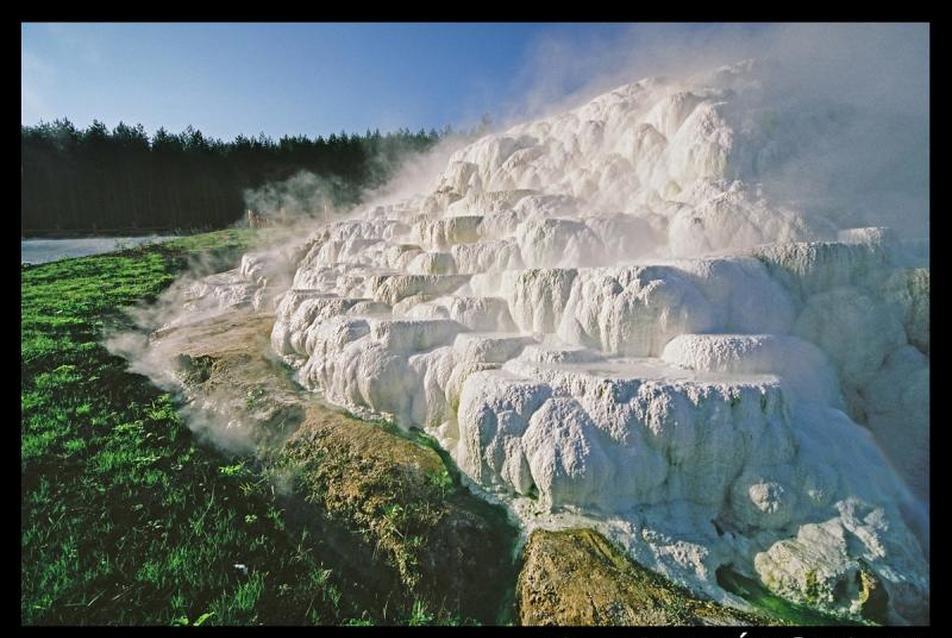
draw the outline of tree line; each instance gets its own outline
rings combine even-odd
[[[355,205],[364,189],[382,185],[406,155],[426,151],[444,136],[453,134],[451,129],[412,132],[407,129],[381,134],[378,130],[360,135],[343,132],[325,137],[285,136],[276,141],[262,134],[257,137],[238,136],[228,143],[208,136],[190,126],[177,135],[161,128],[150,137],[141,125],[131,126],[121,123],[111,130],[97,119],[84,130],[77,129],[68,119],[21,127],[21,236],[74,233],[212,229],[228,226],[244,215],[244,190],[287,179],[304,169],[326,180],[334,206]]]

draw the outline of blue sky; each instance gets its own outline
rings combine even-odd
[[[899,102],[908,97],[922,103],[928,96],[928,29],[927,25],[643,24],[368,24],[136,23],[62,24],[36,23],[21,25],[21,123],[30,124],[65,116],[82,128],[96,118],[109,125],[142,123],[150,134],[161,126],[178,133],[191,123],[208,135],[225,139],[262,132],[276,138],[286,134],[326,135],[343,130],[360,133],[368,129],[471,127],[487,112],[498,123],[538,114],[580,96],[652,75],[706,68],[750,57],[773,57],[799,69],[799,79],[817,85],[816,77],[828,80],[823,90],[860,101]]]
[[[361,132],[368,128],[391,129],[473,125],[485,111],[496,118],[534,83],[534,73],[547,65],[540,45],[556,39],[587,49],[609,46],[627,33],[627,26],[618,24],[130,24],[38,24],[22,24],[22,124],[66,116],[82,128],[96,118],[113,127],[121,120],[133,124],[141,122],[150,133],[162,125],[175,132],[191,124],[211,136],[229,139],[237,135],[327,134],[340,131]],[[564,78],[557,91],[573,89],[573,78]]]

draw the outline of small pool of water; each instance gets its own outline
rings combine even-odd
[[[31,239],[21,240],[21,263],[40,264],[68,258],[86,256],[111,252],[146,244],[163,242],[179,237],[175,235],[151,235],[132,237],[101,237],[58,239]]]

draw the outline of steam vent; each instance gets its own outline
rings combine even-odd
[[[829,110],[806,114],[780,108],[765,114],[756,64],[744,63],[685,80],[649,79],[614,89],[573,110],[481,138],[456,152],[427,190],[401,201],[378,201],[270,251],[245,254],[238,269],[206,279],[194,292],[193,310],[244,306],[275,313],[272,350],[294,369],[301,385],[360,416],[386,419],[430,433],[451,456],[476,494],[505,505],[526,531],[590,527],[626,550],[638,563],[707,598],[741,608],[745,603],[722,587],[716,574],[727,566],[782,597],[842,616],[858,616],[873,586],[890,622],[920,622],[928,618],[929,242],[879,226],[856,227],[766,186],[778,170],[822,144],[850,115]]]

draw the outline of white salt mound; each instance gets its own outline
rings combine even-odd
[[[612,537],[641,562],[718,601],[744,604],[719,587],[713,574],[724,564],[758,579],[780,595],[846,615],[860,612],[859,571],[871,571],[886,590],[893,622],[919,621],[929,611],[928,538],[903,516],[928,496],[929,274],[924,247],[881,228],[842,229],[793,203],[770,201],[758,182],[786,157],[809,153],[812,131],[796,129],[805,118],[744,111],[757,84],[756,65],[746,64],[687,80],[646,80],[611,91],[574,110],[484,137],[456,152],[430,191],[409,200],[373,206],[347,220],[323,225],[281,257],[247,255],[239,270],[209,278],[195,292],[195,303],[276,308],[272,348],[297,370],[299,382],[358,414],[384,415],[434,435],[480,494],[506,504],[526,528],[587,523]]]

